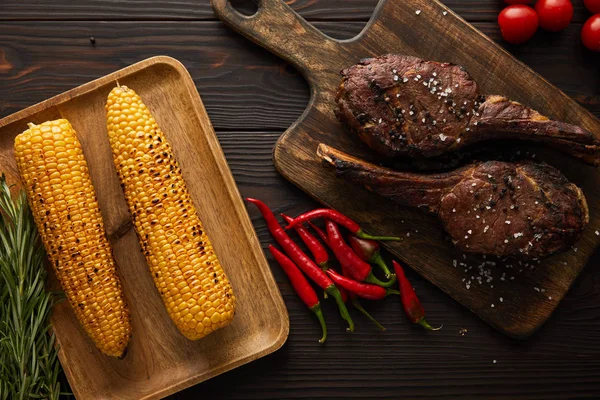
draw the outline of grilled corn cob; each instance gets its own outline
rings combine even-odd
[[[67,120],[61,119],[37,125],[30,124],[30,128],[16,137],[14,149],[18,166],[37,227],[56,275],[76,316],[99,350],[108,355],[118,357],[123,356],[131,336],[130,315],[126,304],[110,246],[104,230],[104,225],[81,146],[74,130]]]
[[[198,339],[230,323],[233,319],[236,301],[230,284],[222,268],[194,207],[179,167],[169,143],[148,109],[136,93],[124,85],[110,91],[107,102],[107,127],[115,164],[140,243],[156,286],[171,318],[182,334],[192,340]]]

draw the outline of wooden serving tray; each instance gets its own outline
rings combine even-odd
[[[119,360],[102,355],[86,335],[66,302],[54,307],[52,323],[60,348],[59,357],[77,399],[151,399],[163,397],[259,358],[280,348],[288,337],[289,323],[286,309],[199,95],[191,78],[183,65],[170,57],[153,57],[72,90],[0,120],[0,171],[6,172],[10,181],[19,183],[13,152],[14,137],[27,128],[27,122],[40,123],[50,119],[67,118],[76,130],[81,141],[101,208],[107,233],[111,241],[131,313],[133,335],[126,357]],[[232,324],[198,341],[190,341],[180,334],[170,319],[151,278],[146,262],[141,252],[114,166],[107,136],[104,107],[108,93],[118,81],[137,91],[150,109],[171,143],[202,221],[210,236],[217,254],[232,284],[238,301],[236,315]]]
[[[324,169],[315,154],[318,144],[322,142],[354,155],[366,158],[373,155],[357,139],[348,134],[334,116],[334,96],[341,79],[340,70],[356,63],[363,58],[395,53],[417,56],[429,60],[452,62],[464,66],[474,77],[485,94],[502,94],[528,105],[553,118],[580,125],[593,132],[600,133],[600,122],[574,101],[436,0],[381,0],[368,24],[356,38],[340,41],[326,36],[304,20],[280,0],[260,0],[257,13],[252,16],[244,16],[231,7],[227,0],[211,0],[215,13],[230,27],[291,63],[304,75],[311,87],[311,100],[303,115],[281,136],[274,150],[274,164],[281,174],[320,202],[343,212],[357,221],[370,232],[404,236],[403,243],[390,243],[386,246],[393,254],[500,331],[515,338],[525,338],[535,332],[550,316],[573,282],[600,241],[595,232],[600,226],[600,174],[598,169],[586,166],[553,152],[533,148],[538,160],[544,159],[559,167],[570,179],[584,190],[590,207],[591,222],[575,249],[532,265],[494,261],[480,257],[463,257],[448,241],[438,220],[419,211],[397,207],[387,201],[335,178],[332,172]],[[478,283],[479,265],[486,263],[483,269],[491,273],[494,281]],[[515,147],[532,149],[520,143],[514,143]]]

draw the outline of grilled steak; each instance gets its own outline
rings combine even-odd
[[[541,258],[568,249],[579,238],[589,219],[587,204],[583,192],[556,169],[548,165],[529,162],[517,163],[490,161],[471,165],[446,173],[428,175],[398,172],[371,164],[321,144],[317,151],[324,163],[335,168],[337,176],[363,186],[372,191],[401,205],[425,208],[439,217],[455,245],[465,252],[525,258]]]
[[[481,96],[476,81],[461,67],[446,63],[426,61],[413,57],[397,55],[386,55],[381,57],[364,60],[360,63],[342,71],[343,79],[336,97],[338,108],[335,115],[370,147],[386,158],[402,157],[423,158],[436,157],[486,139],[525,139],[544,143],[592,165],[600,164],[600,141],[590,132],[580,127],[552,120],[527,107],[501,96]]]

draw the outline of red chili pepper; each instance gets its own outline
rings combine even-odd
[[[392,289],[388,289],[375,285],[356,281],[338,274],[332,269],[326,271],[336,284],[352,293],[369,300],[380,300],[390,294],[401,294],[397,291]]]
[[[353,235],[349,235],[348,238],[350,245],[354,251],[362,260],[380,267],[383,271],[386,278],[395,281],[395,275],[390,270],[381,255],[380,246],[376,241],[368,239],[363,239]]]
[[[328,242],[328,238],[326,233],[321,229],[313,223],[310,220],[308,223],[311,228],[315,231],[323,242],[324,243],[328,246],[329,246]]]
[[[342,266],[347,269],[349,275],[354,279],[361,282],[368,282],[385,287],[389,287],[394,283],[393,281],[383,282],[378,279],[373,275],[371,266],[366,262],[362,260],[355,254],[351,248],[345,241],[337,224],[330,220],[326,220],[326,225],[328,237],[328,242],[329,246]]]
[[[298,246],[287,234],[284,229],[280,226],[272,211],[262,201],[251,198],[246,198],[247,201],[256,205],[266,221],[269,230],[274,238],[287,254],[302,271],[319,286],[324,289],[327,293],[334,297],[342,317],[349,325],[348,330],[354,332],[354,323],[343,301],[339,291],[333,282]]]
[[[375,236],[367,234],[362,229],[356,222],[337,211],[332,209],[316,209],[300,215],[293,220],[285,229],[289,229],[314,219],[321,217],[331,220],[343,226],[355,235],[361,238],[384,241],[399,241],[402,239],[398,237],[382,236]]]
[[[392,263],[399,282],[401,301],[405,312],[411,322],[420,325],[429,330],[439,330],[442,326],[434,328],[429,325],[425,319],[425,312],[412,286],[406,277],[402,268],[398,262],[394,261]]]
[[[325,343],[327,336],[327,328],[319,301],[315,291],[299,269],[292,261],[276,248],[270,244],[269,249],[273,256],[280,265],[288,277],[297,294],[306,305],[317,317],[322,329],[322,337],[319,341],[319,343]]]
[[[326,249],[323,247],[316,237],[315,237],[302,225],[298,225],[294,227],[296,231],[309,250],[312,254],[317,264],[325,272],[329,267],[328,263],[329,259],[329,256]],[[282,213],[281,216],[289,223],[294,220],[292,218]]]

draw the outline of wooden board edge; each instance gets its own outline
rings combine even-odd
[[[113,72],[109,74],[98,78],[38,103],[0,119],[0,129],[10,124],[23,119],[31,115],[52,107],[58,106],[70,100],[74,97],[80,96],[88,93],[112,81],[116,81],[119,77],[127,75],[142,69],[151,65],[163,63],[178,69],[179,65],[184,68],[182,64],[177,60],[168,56],[154,56]]]
[[[286,342],[289,335],[289,320],[287,317],[281,331],[277,334],[277,339],[263,349],[249,356],[242,357],[231,362],[220,368],[210,371],[210,374],[194,376],[186,380],[165,388],[148,396],[142,397],[139,400],[150,400],[161,399],[211,379],[215,377],[273,353],[280,349]]]
[[[207,134],[207,140],[211,148],[211,153],[227,188],[230,197],[236,205],[237,218],[244,223],[241,227],[261,272],[261,277],[269,289],[270,298],[275,308],[274,312],[278,317],[276,323],[279,329],[270,343],[257,352],[241,357],[226,364],[221,368],[213,369],[210,373],[193,376],[186,380],[170,386],[143,398],[148,399],[162,398],[204,381],[263,357],[276,351],[284,345],[288,338],[290,329],[288,312],[268,262],[260,246],[260,242],[251,222],[249,215],[240,195],[239,191],[210,121],[209,126],[204,129]],[[191,76],[183,64],[176,59],[168,56],[154,56],[113,72],[19,111],[0,120],[0,129],[49,108],[59,106],[76,97],[87,94],[100,87],[120,78],[157,64],[165,64],[177,70],[184,80],[188,80],[187,88],[194,87],[189,92],[196,115],[207,114],[200,96]],[[59,346],[58,356],[68,379],[72,376],[72,371],[65,361],[67,356]],[[76,385],[72,390],[76,398],[83,398]]]

